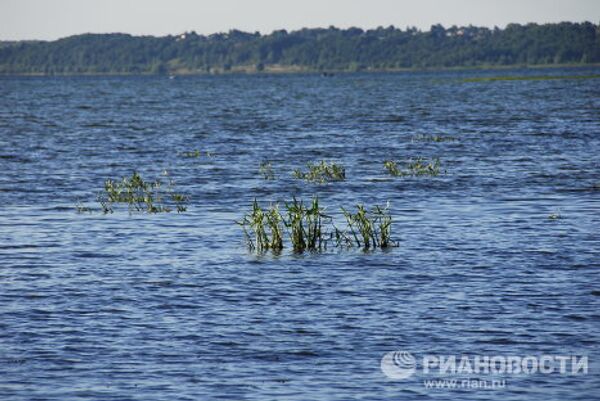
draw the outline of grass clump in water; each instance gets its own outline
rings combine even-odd
[[[306,173],[299,169],[294,170],[293,175],[296,178],[318,183],[324,183],[332,181],[340,181],[345,180],[345,168],[341,165],[333,162],[329,163],[325,161],[321,161],[315,164],[311,163],[307,163],[307,169]]]
[[[390,160],[384,162],[384,167],[389,174],[393,176],[438,176],[441,172],[441,164],[439,158],[434,158],[430,160],[419,157],[418,158],[409,160],[404,170],[399,168],[396,161]]]
[[[305,206],[303,202],[294,197],[291,203],[286,203],[287,217],[285,224],[289,231],[293,249],[296,252],[301,252],[305,250],[312,250],[310,251],[320,250],[326,245],[327,241],[330,236],[323,230],[323,222],[331,220],[328,216],[324,214],[324,210],[319,205],[318,197],[313,197],[310,206]]]
[[[342,210],[348,226],[346,230],[335,229],[336,244],[344,246],[355,246],[360,247],[366,250],[380,248],[387,248],[398,244],[391,239],[392,218],[389,212],[389,204],[385,207],[375,206],[369,211],[364,206],[359,204],[355,213],[353,213],[343,208]]]
[[[283,229],[284,225],[283,217],[279,211],[278,204],[271,205],[268,209],[262,209],[255,198],[252,208],[252,211],[243,217],[241,221],[237,222],[243,229],[249,248],[256,251],[261,252],[268,250],[280,251],[283,247]]]
[[[98,195],[98,200],[104,213],[113,213],[113,204],[126,204],[130,212],[144,212],[151,213],[170,212],[174,209],[179,213],[187,210],[188,196],[173,191],[174,182],[169,180],[165,194],[161,180],[149,181],[145,181],[138,172],[134,172],[131,177],[125,177],[120,180],[107,179],[104,183],[104,191]],[[164,175],[169,175],[166,171]]]
[[[343,214],[346,220],[347,226],[344,230],[340,230],[333,224],[333,220],[320,205],[318,197],[313,197],[310,203],[306,204],[294,197],[292,201],[285,203],[285,211],[281,213],[278,204],[273,204],[263,209],[255,199],[250,212],[244,216],[242,220],[237,223],[242,227],[249,249],[261,252],[268,250],[279,252],[284,248],[284,233],[287,232],[291,246],[294,252],[319,251],[326,249],[329,243],[339,247],[359,247],[365,250],[379,248],[385,248],[398,245],[391,238],[392,218],[388,210],[389,205],[385,207],[376,206],[369,210],[358,204],[356,213],[352,213],[342,208]]]
[[[88,213],[92,213],[93,209],[89,207],[84,205],[81,201],[78,200],[75,205],[76,212],[79,214]]]
[[[264,209],[254,200],[251,211],[243,217],[241,221],[236,222],[242,227],[249,249],[261,252],[268,250],[279,251],[283,248],[284,228],[288,234],[294,252],[302,252],[306,250],[314,251],[323,249],[329,237],[323,229],[323,224],[328,218],[320,207],[317,196],[313,198],[309,207],[294,197],[292,202],[285,203],[285,213],[280,213],[279,204],[275,203]]]
[[[388,161],[384,161],[384,167],[389,174],[393,176],[401,176],[402,172],[399,168],[396,161],[390,160],[386,160]]]
[[[259,172],[263,177],[266,180],[274,180],[275,178],[275,174],[272,165],[270,161],[262,161],[259,166]]]

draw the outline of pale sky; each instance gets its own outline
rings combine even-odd
[[[391,25],[402,28],[413,26],[426,30],[433,24],[440,23],[445,26],[458,25],[496,26],[503,27],[509,22],[525,23],[529,22],[590,21],[596,23],[600,22],[600,0],[195,0],[0,0],[0,40],[44,39],[51,40],[75,34],[121,32],[139,35],[153,35],[160,36],[194,30],[200,34],[223,32],[233,28],[253,32],[269,33],[276,29],[295,30],[304,27],[326,27],[333,25],[343,28],[355,26],[365,29]]]

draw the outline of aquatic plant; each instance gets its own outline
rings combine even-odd
[[[243,229],[249,248],[260,252],[271,249],[275,251],[280,251],[283,247],[283,217],[279,211],[278,204],[274,204],[265,210],[261,208],[256,199],[255,199],[252,206],[252,211],[243,217],[241,221],[237,222]]]
[[[389,204],[385,207],[375,206],[369,211],[362,205],[357,205],[357,213],[352,213],[342,208],[343,214],[346,220],[346,226],[343,230],[336,227],[331,216],[327,215],[319,203],[319,199],[315,196],[308,205],[294,196],[291,202],[285,202],[285,212],[281,213],[277,202],[263,209],[255,198],[252,206],[252,210],[236,223],[241,226],[249,248],[261,252],[268,250],[279,251],[284,248],[284,226],[294,252],[313,251],[320,251],[327,248],[329,243],[343,247],[358,247],[365,249],[385,248],[398,245],[391,238],[392,217],[389,212]]]
[[[418,157],[418,158],[409,160],[405,170],[399,169],[397,162],[390,160],[384,161],[384,167],[390,175],[395,176],[438,176],[441,172],[441,164],[439,158],[434,158],[429,161],[424,158]]]
[[[320,207],[318,197],[314,197],[309,205],[305,205],[303,201],[293,197],[293,201],[285,203],[285,214],[280,212],[278,203],[272,204],[267,208],[263,209],[255,198],[252,206],[252,210],[236,223],[242,227],[249,249],[261,252],[268,250],[279,251],[283,249],[284,229],[288,234],[294,252],[315,251],[323,249],[332,235],[324,229],[324,224],[330,222],[329,216],[325,215],[324,210]]]
[[[345,180],[345,168],[341,165],[333,162],[329,163],[325,161],[321,161],[315,164],[311,162],[307,163],[307,171],[305,172],[299,169],[294,170],[293,175],[296,178],[318,183],[324,183],[332,181],[338,181]]]
[[[408,171],[413,175],[425,175],[436,176],[440,174],[440,162],[439,158],[435,158],[428,162],[426,159],[420,158],[416,158],[418,159],[409,161],[408,166]]]
[[[189,197],[180,193],[177,193],[171,192],[170,195],[172,201],[175,207],[177,212],[179,213],[187,211],[187,203],[189,199]]]
[[[327,239],[331,237],[323,229],[323,222],[330,220],[329,216],[325,215],[323,210],[319,205],[318,197],[313,197],[311,202],[310,207],[306,207],[301,200],[297,200],[294,196],[292,202],[286,203],[287,217],[285,224],[289,231],[292,244],[294,251],[299,252],[306,250],[319,250],[326,245]]]
[[[262,161],[259,166],[259,173],[262,175],[265,180],[271,180],[275,179],[275,174],[270,161]]]
[[[92,209],[89,207],[85,206],[82,202],[78,200],[75,205],[76,212],[80,214],[85,213],[92,213]]]
[[[125,177],[120,180],[107,179],[104,183],[104,191],[99,193],[97,199],[104,213],[113,213],[113,204],[127,204],[129,211],[154,213],[165,212],[171,212],[174,207],[177,212],[183,212],[187,210],[187,203],[190,197],[173,191],[174,183],[169,179],[166,189],[166,193],[162,191],[162,183],[160,180],[150,181],[144,181],[142,177],[137,172],[133,172],[132,177]],[[165,171],[165,175],[169,174]]]
[[[392,160],[386,160],[388,161],[384,161],[384,167],[390,175],[394,176],[398,176],[402,175],[402,171],[398,168],[397,162]]]
[[[377,248],[385,248],[398,245],[391,238],[392,217],[389,212],[389,204],[384,207],[375,205],[370,211],[360,204],[356,206],[357,212],[353,213],[343,208],[341,208],[347,223],[347,229],[341,230],[335,227],[335,237],[337,245],[350,246],[357,246],[364,249]]]

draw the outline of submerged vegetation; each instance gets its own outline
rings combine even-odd
[[[272,165],[273,164],[269,161],[262,161],[259,166],[259,172],[263,177],[266,180],[274,180],[275,178],[275,174]]]
[[[358,247],[365,250],[379,248],[385,248],[398,245],[391,238],[392,218],[387,207],[374,206],[369,212],[363,205],[357,205],[357,213],[352,213],[342,208],[342,212],[346,219],[347,227],[340,229],[333,224],[333,220],[320,205],[318,197],[313,197],[310,203],[306,204],[294,197],[292,201],[285,203],[285,213],[280,212],[279,203],[272,204],[267,208],[262,208],[255,199],[252,206],[252,210],[236,223],[242,227],[249,248],[258,252],[263,252],[267,250],[280,251],[284,248],[284,228],[294,252],[319,251],[326,249],[329,243],[339,247]]]
[[[384,162],[384,168],[391,176],[438,176],[441,172],[441,164],[439,158],[434,158],[428,161],[427,159],[419,157],[418,158],[409,160],[404,170],[399,168],[397,161],[389,160]]]
[[[89,207],[84,205],[81,201],[78,200],[75,205],[76,212],[81,214],[84,213],[91,213],[93,212],[92,208]]]
[[[115,204],[123,204],[127,205],[129,212],[166,213],[176,210],[179,213],[187,210],[188,196],[174,191],[174,183],[170,178],[165,188],[160,180],[146,181],[141,177],[139,173],[134,172],[131,177],[125,177],[120,180],[107,179],[104,183],[104,191],[98,194],[97,199],[104,213],[113,213]],[[165,171],[164,175],[169,175]]]
[[[299,169],[294,170],[293,175],[296,178],[318,183],[324,183],[332,181],[341,181],[346,179],[345,168],[341,165],[333,162],[329,163],[325,161],[321,161],[317,164],[311,163],[307,163],[307,171],[305,172]]]

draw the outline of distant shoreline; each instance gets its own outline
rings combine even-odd
[[[211,72],[182,70],[173,72],[169,74],[161,74],[144,72],[140,73],[122,72],[94,73],[90,72],[78,73],[0,73],[0,77],[87,77],[115,77],[124,76],[165,77],[222,76],[245,75],[255,76],[280,75],[318,75],[327,74],[340,75],[363,74],[406,73],[441,72],[495,71],[493,70],[503,71],[519,69],[536,70],[571,69],[600,68],[600,63],[592,63],[588,64],[570,64],[508,65],[440,67],[414,68],[388,69],[366,69],[357,71],[339,70],[327,70],[323,71],[297,66],[265,66],[264,70],[260,71],[242,68],[237,68],[226,71],[215,71]]]
[[[562,22],[545,24],[508,24],[505,29],[468,26],[444,27],[438,24],[425,31],[408,27],[404,30],[392,26],[366,30],[358,28],[306,28],[290,32],[279,30],[266,35],[235,30],[205,36],[192,32],[162,37],[134,36],[126,34],[81,34],[50,42],[21,42],[0,44],[0,75],[73,76],[96,75],[184,75],[328,73],[338,74],[354,72],[373,73],[480,70],[520,68],[554,68],[594,66],[600,64],[600,25],[589,22],[578,23]]]

